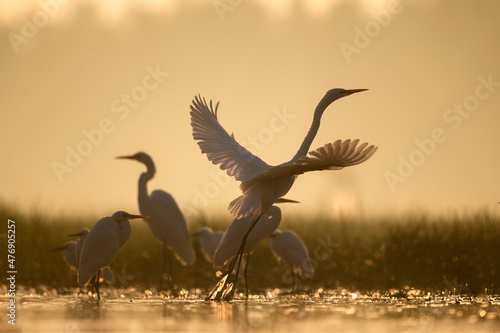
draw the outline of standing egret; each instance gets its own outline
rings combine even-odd
[[[311,279],[314,274],[314,269],[306,247],[302,240],[292,230],[285,230],[283,231],[277,230],[272,233],[271,238],[270,247],[273,254],[279,263],[290,266],[292,275],[299,274],[303,274]]]
[[[88,228],[83,228],[77,233],[76,233],[68,235],[68,237],[78,237],[77,244],[76,242],[76,247],[75,252],[76,250],[76,256],[79,262],[80,254],[81,256],[81,251],[83,247],[83,245],[90,231]]]
[[[218,246],[225,233],[221,231],[214,231],[209,227],[202,227],[194,234],[199,237],[200,249],[203,255],[207,261],[213,264],[214,262],[214,256]],[[219,265],[213,265],[216,266],[222,266],[223,264]]]
[[[156,168],[152,159],[149,155],[143,152],[139,152],[134,155],[116,157],[119,159],[131,159],[142,163],[146,166],[147,171],[141,174],[139,179],[138,194],[138,201],[141,214],[151,217],[146,221],[155,237],[162,242],[163,250],[163,258],[160,285],[160,290],[162,285],[166,259],[170,257],[168,253],[167,247],[173,250],[176,257],[182,265],[192,265],[195,261],[195,257],[194,250],[191,244],[190,237],[186,221],[174,198],[167,192],[160,190],[155,190],[148,196],[147,182],[153,178],[156,172]],[[172,273],[170,270],[169,282],[170,282],[172,291],[174,291],[172,283]]]
[[[88,228],[83,228],[77,233],[68,235],[68,237],[78,237],[78,239],[76,243],[75,254],[77,262],[76,268],[78,271],[79,262],[81,253],[83,246],[84,243],[90,231]],[[112,284],[115,282],[115,278],[112,269],[108,266],[101,270],[100,275],[104,280],[110,284]]]
[[[70,268],[71,270],[76,271],[78,266],[78,263],[76,253],[77,242],[73,241],[68,241],[61,247],[50,250],[50,252],[59,251],[63,251],[63,257],[66,263]]]
[[[204,257],[208,262],[213,263],[214,254],[224,234],[222,231],[214,231],[209,227],[202,227],[195,233],[199,238],[200,248],[202,253]]]
[[[78,270],[78,282],[80,286],[84,286],[88,284],[92,277],[96,276],[94,281],[98,299],[100,299],[99,288],[99,275],[101,269],[110,265],[120,248],[127,242],[130,237],[131,232],[130,219],[141,218],[148,218],[147,216],[141,215],[134,215],[121,211],[117,211],[110,217],[105,217],[96,222],[96,223],[90,231],[85,241],[81,252]]]
[[[238,259],[236,257],[243,239],[249,229],[252,222],[252,216],[248,216],[243,218],[234,220],[225,233],[216,250],[213,258],[214,266],[219,267],[228,263],[230,259],[235,258],[234,260]],[[282,215],[280,208],[273,206],[260,218],[261,223],[256,224],[248,235],[243,252],[247,256],[243,273],[245,278],[246,290],[247,298],[248,296],[247,269],[250,254],[255,251],[264,239],[270,237],[280,223]]]
[[[271,166],[240,145],[219,123],[217,118],[218,102],[214,109],[211,101],[209,106],[204,98],[196,95],[191,106],[191,124],[193,131],[193,138],[197,140],[202,152],[207,154],[207,158],[214,164],[220,164],[220,168],[226,171],[229,176],[234,176],[236,180],[241,182],[240,187],[242,195],[232,201],[229,206],[229,210],[234,217],[241,218],[252,215],[253,219],[249,229],[250,231],[261,215],[265,212],[276,202],[285,201],[283,197],[291,188],[297,176],[309,171],[330,170],[337,170],[364,162],[374,154],[377,148],[364,143],[358,146],[359,140],[340,140],[327,144],[320,148],[307,154],[311,144],[319,129],[321,117],[328,106],[336,100],[349,95],[367,90],[368,89],[357,89],[349,90],[336,88],[328,91],[318,104],[315,110],[312,124],[304,140],[296,153],[291,160],[276,166]],[[231,266],[229,271],[224,274],[208,298],[215,300],[231,300],[234,294],[235,281],[228,283],[228,276],[233,269]],[[237,257],[242,255],[248,232],[243,239]]]

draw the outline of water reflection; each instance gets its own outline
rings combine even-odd
[[[498,297],[491,296],[479,298],[448,296],[402,298],[358,296],[322,293],[315,296],[255,296],[248,300],[241,299],[228,303],[205,302],[201,297],[190,297],[171,299],[160,296],[136,292],[109,295],[102,301],[89,301],[84,297],[76,294],[60,295],[18,295],[18,319],[15,329],[30,332],[149,332],[176,331],[193,332],[206,331],[229,332],[257,332],[280,331],[301,332],[306,331],[393,332],[427,332],[459,330],[465,332],[492,331],[500,329],[500,302]],[[14,331],[14,327],[8,327],[4,321],[0,327],[2,332]],[[0,297],[0,302],[4,303],[7,298]]]

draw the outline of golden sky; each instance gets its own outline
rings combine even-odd
[[[443,214],[486,208],[497,212],[500,199],[500,150],[495,146],[500,140],[500,1],[485,1],[383,1],[266,1],[262,0],[174,1],[81,1],[77,0],[0,1],[0,56],[2,121],[1,128],[0,199],[29,210],[36,206],[50,213],[96,212],[106,216],[119,209],[137,213],[137,180],[144,167],[135,161],[118,160],[114,157],[142,151],[149,153],[156,163],[157,175],[150,183],[150,190],[161,188],[171,193],[188,216],[199,211],[222,215],[231,200],[240,194],[238,183],[208,161],[192,138],[188,108],[196,93],[219,102],[219,120],[229,133],[271,165],[288,161],[296,152],[311,123],[313,110],[326,91],[337,87],[370,89],[333,103],[324,114],[320,129],[311,150],[338,139],[359,139],[380,147],[376,154],[364,164],[338,171],[312,173],[300,176],[287,196],[302,203],[282,206],[284,213],[323,213],[335,216],[354,214],[372,215],[424,210]]]

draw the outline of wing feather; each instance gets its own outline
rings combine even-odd
[[[346,140],[344,141],[338,140],[333,143],[329,143],[315,150],[310,152],[308,156],[303,156],[296,162],[292,164],[286,164],[273,167],[261,173],[249,181],[242,183],[240,187],[244,194],[263,181],[269,181],[273,179],[297,176],[306,172],[325,170],[337,170],[362,163],[370,158],[376,152],[377,147],[364,143],[358,146],[359,140]]]
[[[198,95],[192,102],[191,109],[191,124],[193,131],[193,138],[198,141],[198,144],[202,152],[206,154],[208,159],[215,165],[219,164],[221,169],[226,171],[229,176],[234,176],[237,181],[246,181],[251,179],[270,167],[269,165],[242,146],[236,141],[233,134],[229,135],[227,131],[221,126],[217,117],[219,102],[216,105],[214,110],[212,100],[208,105],[205,99]]]

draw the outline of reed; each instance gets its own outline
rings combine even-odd
[[[476,213],[438,217],[425,214],[414,214],[402,217],[342,219],[338,220],[322,217],[284,216],[279,229],[292,229],[302,238],[317,269],[313,279],[295,278],[301,288],[344,288],[366,292],[414,288],[430,292],[464,293],[498,293],[500,281],[500,221],[498,217],[482,211]],[[62,245],[71,238],[66,236],[85,227],[91,228],[100,217],[96,216],[81,217],[63,216],[54,217],[37,211],[23,212],[18,208],[0,203],[0,216],[4,226],[9,218],[16,221],[16,254],[17,284],[26,287],[72,288],[77,286],[75,272],[70,271],[64,262],[61,253],[47,251]],[[132,222],[132,235],[128,243],[121,249],[112,265],[117,276],[116,287],[152,288],[158,286],[161,263],[161,247],[144,222],[139,220]],[[257,291],[267,288],[291,287],[294,281],[287,268],[278,265],[269,248],[267,239],[251,256],[249,270],[249,283],[251,290]],[[215,270],[200,254],[197,239],[193,239],[198,261],[192,267],[183,267],[172,257],[174,283],[183,289],[200,288],[207,291],[217,281]],[[205,224],[216,230],[224,230],[232,220],[228,215],[223,218],[209,218],[201,215],[187,222],[192,233]],[[7,267],[6,238],[0,237],[0,267]]]

